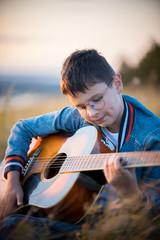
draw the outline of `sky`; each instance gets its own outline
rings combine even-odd
[[[70,53],[78,49],[90,48],[94,48],[101,52],[116,71],[118,72],[122,59],[126,59],[133,64],[137,64],[150,47],[153,41],[160,43],[160,0],[0,0],[0,74],[7,75],[26,75],[59,76],[63,62]]]

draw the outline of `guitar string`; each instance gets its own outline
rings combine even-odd
[[[138,156],[135,154],[129,155],[131,154],[123,153],[119,153],[103,154],[96,154],[84,155],[67,156],[69,157],[66,156],[68,155],[64,156],[56,155],[58,156],[39,157],[34,157],[34,160],[38,160],[37,159],[42,161],[43,160],[53,159],[53,160],[57,157],[57,159],[62,160],[66,159],[66,158],[71,158],[69,159],[75,158],[73,159],[78,158],[85,158],[87,157],[96,159],[94,158],[100,158],[100,159],[104,157],[107,157],[108,158],[114,155],[115,157],[117,156],[124,157],[130,159],[141,158],[141,154],[143,157],[147,157],[146,156],[151,154],[149,153],[148,152],[145,156],[144,153],[138,152]]]
[[[59,160],[59,157],[58,160],[54,158],[54,161],[52,161],[52,157],[51,159],[46,159],[49,161],[42,161],[44,162],[40,161],[39,162],[35,161],[31,162],[31,166],[32,165],[36,164],[36,166],[44,166],[49,165],[48,168],[56,168],[61,167],[63,163],[66,158]],[[69,156],[65,162],[66,165],[66,161],[69,165],[72,165],[74,160],[74,164],[76,162],[76,164],[79,163],[77,164],[81,164],[83,160],[83,163],[85,162],[87,165],[87,162],[91,162],[91,160],[86,158],[82,160],[81,161],[77,156],[78,160],[77,162],[76,161],[76,159],[72,160],[68,160],[71,158]],[[92,158],[92,163],[95,163],[95,159],[93,160]],[[96,159],[96,161],[98,160],[100,159]],[[39,160],[38,157],[37,159]],[[104,161],[106,161],[105,159]]]
[[[68,156],[70,157],[65,156],[64,158],[64,156],[58,157],[60,156],[50,157],[34,157],[33,163],[36,162],[38,161],[36,160],[40,160],[39,163],[51,161],[54,160],[52,161],[56,163],[60,162],[60,163],[66,159],[70,159],[70,161],[76,160],[77,157],[78,159],[78,161],[86,160],[90,161],[90,158],[92,158],[92,161],[99,160],[100,160],[104,157],[107,157],[107,161],[109,157],[114,154],[116,156],[114,157],[118,156],[117,153],[113,153],[113,154],[100,154],[96,155],[96,154],[80,156]],[[124,155],[126,156],[119,155],[126,158],[125,159],[127,158],[128,161],[130,161],[134,160],[138,158],[140,159],[141,158],[140,154],[139,156],[128,156]],[[146,159],[150,154],[146,153],[148,154],[146,155],[143,154],[143,157],[146,163]],[[154,158],[152,158],[153,163],[156,158],[157,160],[157,158],[155,155]]]
[[[67,158],[71,159],[75,159],[78,158],[78,160],[82,158],[82,159],[91,158],[95,159],[96,158],[100,159],[106,157],[108,158],[114,155],[115,157],[118,156],[128,158],[128,160],[131,160],[137,158],[135,159],[139,158],[140,159],[141,157],[145,158],[145,159],[149,157],[149,155],[154,155],[153,161],[158,158],[157,157],[156,155],[155,157],[155,153],[156,153],[157,156],[160,153],[159,151],[154,151],[156,152],[147,152],[146,153],[145,155],[144,152],[138,152],[138,157],[136,153],[131,155],[132,154],[122,153],[118,153],[102,154],[97,154],[83,155],[67,156],[68,155],[64,156],[57,155],[57,156],[40,157],[34,157],[34,161],[35,160],[39,159],[37,160],[45,161],[49,159],[52,160],[56,159],[57,162],[57,159],[61,161],[62,161]]]
[[[73,162],[76,163],[76,162],[80,164],[80,163],[85,162],[90,162],[95,163],[95,161],[97,162],[102,161],[104,162],[108,160],[109,156],[105,159],[101,157],[97,156],[92,156],[92,159],[90,159],[90,155],[88,156],[84,156],[68,157],[64,157],[58,158],[60,157],[56,158],[57,157],[51,158],[53,157],[49,158],[44,158],[41,160],[41,158],[35,158],[34,161],[31,162],[32,165],[36,163],[36,165],[44,165],[44,167],[47,163],[52,165],[53,163],[55,167],[60,166],[61,166],[65,160],[65,164],[68,163],[69,165],[73,163]],[[36,160],[40,160],[41,161],[38,161]]]
[[[108,160],[103,159],[101,155],[97,156],[97,155],[88,155],[86,156],[81,156],[63,157],[58,157],[56,160],[56,157],[52,158],[48,157],[38,158],[38,157],[34,159],[35,160],[31,162],[30,165],[34,165],[35,164],[41,166],[45,166],[48,168],[56,168],[61,167],[65,159],[68,159],[65,161],[65,165],[67,165],[66,162],[70,165],[73,164],[73,161],[74,161],[74,164],[78,157],[78,163],[76,164],[82,164],[82,162],[83,160],[83,164],[89,164],[86,162],[89,162],[93,164],[96,161],[96,164],[100,163],[98,162],[97,161],[101,160],[101,161],[103,160],[103,163]],[[132,163],[133,160],[135,160],[135,158],[134,156],[127,159],[127,161],[131,163],[130,164],[135,164],[135,162]],[[154,162],[153,160],[156,159],[156,155],[154,159],[153,157],[152,160],[151,164],[152,166]],[[142,163],[145,164],[146,162],[144,157],[144,162],[140,162],[139,164],[141,165]],[[48,160],[46,161],[36,161],[39,160],[41,159]],[[92,162],[91,161],[90,156],[92,156]],[[136,163],[136,165],[138,165],[137,161]],[[45,165],[50,165],[48,167]],[[148,155],[144,156],[147,157],[148,157]],[[80,158],[84,158],[82,160]],[[107,154],[110,155],[111,157],[111,154]],[[159,153],[155,154],[158,155],[158,154]],[[137,156],[136,159],[137,160]],[[71,159],[75,159],[73,160]],[[129,166],[129,164],[127,165]],[[116,157],[116,154],[115,155]],[[94,159],[93,157],[94,156]]]
[[[73,169],[73,167],[72,165],[66,166],[64,166],[64,168],[65,170],[63,171],[69,171],[69,169],[67,170],[67,168],[71,166],[72,168],[71,167],[70,171],[79,171],[86,170],[99,169],[103,169],[103,164],[101,163],[100,165],[100,162],[97,166],[97,163],[95,166],[91,165],[87,165],[87,163],[83,165],[85,166],[74,166],[77,169]],[[41,168],[45,167],[45,169],[59,169],[59,171],[62,166],[61,164],[56,166],[54,165],[55,166],[50,165],[52,166],[44,165],[39,166],[41,171],[42,170],[44,170]],[[126,168],[130,168],[133,167],[131,168],[139,167],[143,167],[144,165],[145,164],[138,164],[140,165],[136,164],[138,165],[127,165]],[[152,163],[145,165],[147,166],[160,166],[160,162],[159,164],[152,165],[154,164]],[[36,166],[38,165],[36,164],[35,164]]]

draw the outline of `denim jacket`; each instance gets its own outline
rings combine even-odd
[[[91,124],[82,118],[78,118],[71,114],[71,107],[66,107],[61,110],[35,117],[21,120],[15,124],[11,130],[10,136],[8,140],[8,146],[6,152],[6,156],[5,177],[7,177],[7,173],[13,170],[17,170],[21,172],[24,164],[27,159],[27,154],[32,138],[42,137],[54,133],[61,132],[59,131],[73,132],[81,128]],[[160,150],[160,119],[135,99],[129,96],[123,95],[124,107],[124,111],[120,127],[118,143],[118,152],[146,151],[155,150]],[[160,167],[155,167],[151,168],[145,167],[140,168],[136,168],[136,175],[138,181],[143,181],[143,183],[147,185],[154,181],[158,181],[160,178]],[[151,186],[146,192],[147,201],[151,204],[153,204],[153,208],[156,212],[160,207],[160,186]],[[95,126],[99,130],[101,131],[101,127]],[[73,111],[77,111],[76,107]],[[101,138],[104,138],[103,133]],[[148,174],[148,169],[150,170]]]

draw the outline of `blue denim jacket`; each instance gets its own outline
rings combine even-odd
[[[21,172],[22,167],[27,159],[27,154],[31,140],[40,136],[42,137],[54,133],[58,132],[63,130],[69,132],[73,132],[77,130],[90,124],[82,118],[74,117],[71,113],[71,107],[66,107],[62,109],[62,110],[27,119],[21,120],[15,124],[11,130],[10,136],[8,140],[8,146],[6,152],[6,158],[5,177],[7,176],[7,172],[15,169]],[[135,99],[129,96],[123,95],[124,105],[125,106],[120,128],[119,134],[118,147],[118,152],[143,151],[156,150],[160,150],[160,119],[151,112]],[[136,168],[137,181],[143,181],[143,183],[147,185],[151,182],[160,179],[160,167],[156,167],[150,168],[150,172],[148,174],[148,167],[142,168]],[[160,186],[152,187],[148,189],[146,194],[148,201],[153,204],[153,208],[156,212],[160,207],[160,191],[159,193]],[[97,129],[101,131],[101,127],[95,126]],[[73,111],[77,111],[76,107]],[[103,133],[102,136],[103,139]]]

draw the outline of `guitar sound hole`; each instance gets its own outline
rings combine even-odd
[[[47,180],[48,179],[52,178],[58,174],[61,167],[67,156],[65,153],[61,153],[61,154],[56,155],[49,163],[46,168],[44,172],[44,176]]]

